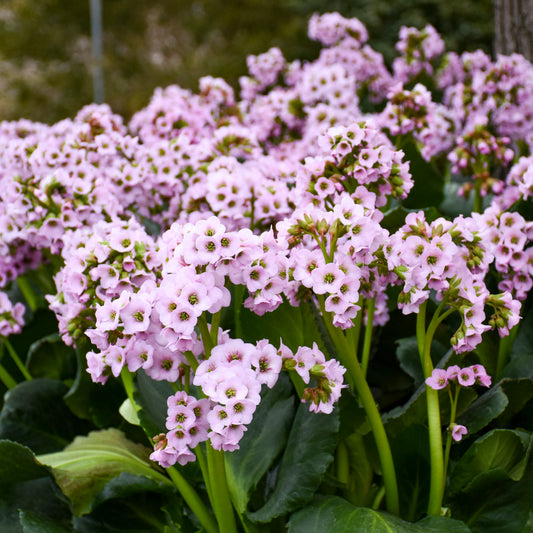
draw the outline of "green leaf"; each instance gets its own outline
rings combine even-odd
[[[45,378],[41,378],[21,383],[6,394],[3,408],[0,414],[0,438],[10,439],[30,447],[38,453],[45,453],[61,449],[66,445],[79,433],[84,433],[89,430],[89,425],[75,417],[65,404],[63,396],[69,389],[62,382]]]
[[[427,427],[419,425],[412,425],[394,438],[391,442],[392,453],[394,458],[400,498],[400,508],[402,512],[402,517],[410,521],[416,520],[423,515],[427,507],[430,477],[429,443]]]
[[[31,375],[36,378],[45,377],[58,380],[64,378],[69,375],[74,367],[76,358],[75,352],[72,347],[65,345],[61,339],[59,334],[55,333],[38,340],[31,345],[28,352],[28,368]]]
[[[450,502],[451,511],[454,516],[467,522],[473,533],[524,533],[528,530],[526,525],[531,515],[531,503],[533,499],[533,465],[531,460],[524,472],[524,477],[518,481],[513,481],[501,470],[491,470],[480,475],[466,488],[453,497]]]
[[[135,407],[128,397],[121,405],[119,409],[119,412],[124,419],[128,422],[133,425],[142,425],[139,418]]]
[[[469,406],[457,419],[457,423],[463,425],[468,428],[469,435],[473,434],[480,430],[505,411],[509,401],[501,386],[496,386],[484,393]]]
[[[233,503],[240,514],[244,513],[249,502],[251,493],[286,445],[295,411],[293,389],[286,375],[282,374],[275,387],[264,394],[251,423],[239,444],[241,448],[234,452],[225,454],[225,459],[227,480]]]
[[[348,451],[350,467],[350,476],[348,489],[350,493],[350,502],[363,506],[373,503],[368,499],[372,496],[371,491],[374,471],[370,462],[363,437],[359,433],[354,433],[348,437],[344,441]]]
[[[432,517],[415,524],[404,521],[397,517],[389,514],[362,507],[355,507],[345,500],[335,496],[330,496],[316,499],[313,504],[300,510],[291,516],[289,523],[289,533],[425,533],[469,533],[469,529],[464,523],[444,517]]]
[[[155,469],[149,461],[149,450],[143,446],[127,440],[121,432],[115,429],[109,429],[91,433],[86,437],[78,437],[61,452],[39,456],[41,462],[52,467],[56,481],[73,505],[74,512],[77,516],[89,513],[98,502],[105,498],[106,491],[113,491],[113,487],[118,483],[123,491],[129,492],[128,484],[134,479],[136,483],[142,483],[142,490],[155,490],[173,486],[169,479]],[[122,474],[129,474],[135,478],[126,477],[127,483],[114,481],[108,489],[107,484]],[[152,483],[145,484],[141,478],[145,478]]]
[[[413,378],[415,387],[417,387],[424,383],[424,377],[419,354],[416,336],[412,336],[396,340],[397,346],[396,355],[401,367],[409,376]],[[441,343],[434,338],[431,349],[432,359],[436,362],[446,355],[448,349]]]
[[[413,212],[424,211],[425,219],[430,223],[441,216],[438,210],[434,207],[429,207],[412,209],[408,209],[401,205],[388,210],[385,214],[380,226],[386,229],[391,233],[394,233],[402,227],[405,223],[405,218],[409,213]]]
[[[21,510],[19,516],[20,524],[24,533],[69,533],[72,529],[62,520],[54,519],[32,511],[27,511]]]
[[[90,420],[98,427],[106,427],[120,424],[121,420],[118,410],[125,397],[121,384],[116,379],[109,379],[105,386],[101,384],[92,382],[90,375],[87,371],[86,354],[88,350],[87,346],[81,345],[76,349],[77,369],[75,380],[65,397],[65,402],[74,414],[80,418]]]
[[[461,184],[454,182],[447,182],[444,186],[443,191],[444,199],[440,205],[440,209],[448,218],[454,218],[462,214],[463,215],[467,216],[472,213],[474,205],[474,194],[471,194],[468,200],[463,196],[458,194],[461,187]]]
[[[309,502],[320,484],[327,468],[333,459],[337,441],[337,434],[339,427],[338,408],[328,415],[309,412],[309,406],[301,403],[298,408],[285,450],[281,461],[275,486],[272,494],[263,507],[247,516],[254,522],[265,523],[294,510]]]
[[[67,503],[58,498],[59,491],[54,481],[51,469],[39,463],[32,452],[27,448],[15,442],[3,440],[0,443],[0,532],[24,532],[19,515],[20,511],[38,513],[42,518],[65,525],[69,523],[71,515]]]
[[[0,440],[0,485],[10,485],[15,483],[19,483],[44,477],[51,476],[50,469],[38,462],[30,449],[20,444],[7,440]]]
[[[521,353],[513,356],[510,361],[503,370],[503,376],[510,378],[528,378],[533,381],[533,353]]]
[[[301,346],[311,346],[315,341],[321,350],[325,350],[319,329],[316,324],[310,304],[302,303],[297,307],[292,307],[288,302],[284,302],[274,311],[261,316],[256,315],[246,308],[242,308],[240,313],[242,325],[243,339],[247,342],[254,342],[267,338],[273,345],[278,346],[281,338],[284,344],[294,351]]]
[[[170,382],[153,380],[143,370],[136,373],[134,398],[140,409],[137,414],[143,428],[148,436],[152,437],[161,433],[166,433],[167,431],[165,424],[167,415],[167,398],[175,394]]]
[[[531,436],[527,433],[519,431],[503,429],[496,429],[476,440],[457,463],[451,475],[450,494],[454,494],[466,489],[479,477],[489,472],[494,471],[501,473],[503,477],[516,481],[522,477],[529,458]]]
[[[409,142],[403,149],[405,153],[404,160],[410,161],[410,171],[413,177],[414,185],[408,196],[403,202],[404,206],[411,209],[416,209],[424,207],[439,206],[444,198],[444,179],[442,175],[436,171],[434,167],[423,159],[415,145]]]

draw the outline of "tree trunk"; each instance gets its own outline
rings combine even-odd
[[[493,0],[494,4],[494,17],[495,39],[494,43],[495,53],[508,55],[514,53],[519,53],[525,56],[529,61],[533,61],[533,0]]]

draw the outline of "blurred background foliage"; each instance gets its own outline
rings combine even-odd
[[[313,12],[337,11],[348,17],[357,17],[366,24],[370,35],[370,44],[390,61],[400,25],[423,27],[427,23],[432,23],[444,37],[449,50],[462,51],[480,48],[491,54],[493,35],[492,3],[487,0],[268,0],[102,0],[104,36],[104,69],[106,100],[114,111],[127,118],[146,105],[155,87],[177,84],[197,91],[199,77],[206,75],[221,76],[238,88],[238,77],[246,73],[246,55],[262,53],[273,46],[279,46],[288,60],[298,59],[311,60],[318,55],[319,45],[307,38],[307,22]],[[2,0],[0,4],[0,121],[24,118],[51,123],[75,114],[79,108],[92,101],[90,14],[90,0]]]

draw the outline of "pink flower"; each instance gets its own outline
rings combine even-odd
[[[426,385],[434,390],[438,390],[442,389],[446,387],[448,383],[448,378],[447,371],[442,369],[434,369],[431,376],[425,380]]]
[[[467,429],[465,426],[457,424],[453,424],[449,427],[451,428],[452,438],[457,442],[458,442],[463,439],[461,438],[468,433]]]
[[[476,380],[476,377],[471,367],[467,367],[460,370],[457,375],[457,380],[460,385],[465,386],[470,386],[474,384]]]

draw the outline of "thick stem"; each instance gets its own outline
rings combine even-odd
[[[9,390],[13,389],[17,384],[17,383],[2,365],[0,363],[0,380],[6,387]]]
[[[213,517],[196,492],[175,467],[171,467],[167,469],[167,471],[170,477],[187,504],[196,516],[207,533],[219,533],[219,530]],[[220,531],[225,531],[223,528]]]
[[[481,183],[482,185],[481,179],[477,178],[475,180],[475,192],[474,201],[473,212],[477,213],[481,213],[483,210],[483,198],[481,194]]]
[[[446,441],[444,456],[444,479],[443,494],[445,490],[446,479],[447,475],[447,471],[452,440],[452,433],[448,430]],[[455,387],[455,394],[453,397],[449,388],[448,390],[449,392],[451,409],[450,416],[450,426],[455,423],[456,413],[459,393],[460,391],[460,387]]]
[[[348,487],[350,476],[349,462],[348,451],[346,445],[342,439],[338,445],[336,455],[336,476],[338,481]]]
[[[500,339],[498,352],[496,373],[495,377],[497,382],[502,376],[503,371],[508,361],[519,328],[517,324],[510,330],[509,335]]]
[[[341,330],[333,326],[330,314],[325,311],[323,296],[319,300],[324,323],[335,345],[340,360],[347,370],[349,383],[358,394],[370,424],[374,437],[380,460],[385,488],[387,505],[387,510],[393,514],[399,515],[399,499],[397,481],[391,449],[379,411],[362,371],[358,360],[354,353],[354,347],[350,346]]]
[[[15,363],[17,367],[23,375],[26,380],[30,380],[33,378],[27,369],[20,359],[18,355],[11,344],[6,337],[3,341],[6,348],[12,359]]]
[[[210,358],[211,351],[214,346],[209,330],[205,314],[202,314],[198,319],[197,323],[200,331],[204,348],[206,359]]]
[[[375,297],[367,301],[367,322],[365,328],[364,342],[363,346],[362,359],[362,371],[364,376],[366,377],[370,353],[373,329],[373,322],[375,307]]]
[[[224,458],[224,453],[213,449],[209,441],[206,446],[207,452],[207,460],[209,471],[209,476],[212,496],[213,498],[212,502],[219,528],[222,533],[236,533],[237,531],[233,508],[229,494],[227,485]]]
[[[22,276],[17,277],[17,284],[29,307],[34,313],[38,308],[38,300],[28,280]]]
[[[426,385],[426,402],[427,406],[431,473],[428,515],[440,515],[445,483],[440,409],[438,392]],[[417,338],[420,342],[423,338],[423,351],[421,358],[425,378],[430,377],[433,370],[431,355],[431,346],[434,335],[438,326],[454,309],[450,309],[439,315],[440,310],[445,306],[445,298],[435,313],[425,333],[424,331],[425,325],[423,320],[417,320]],[[421,311],[425,313],[425,305]]]

